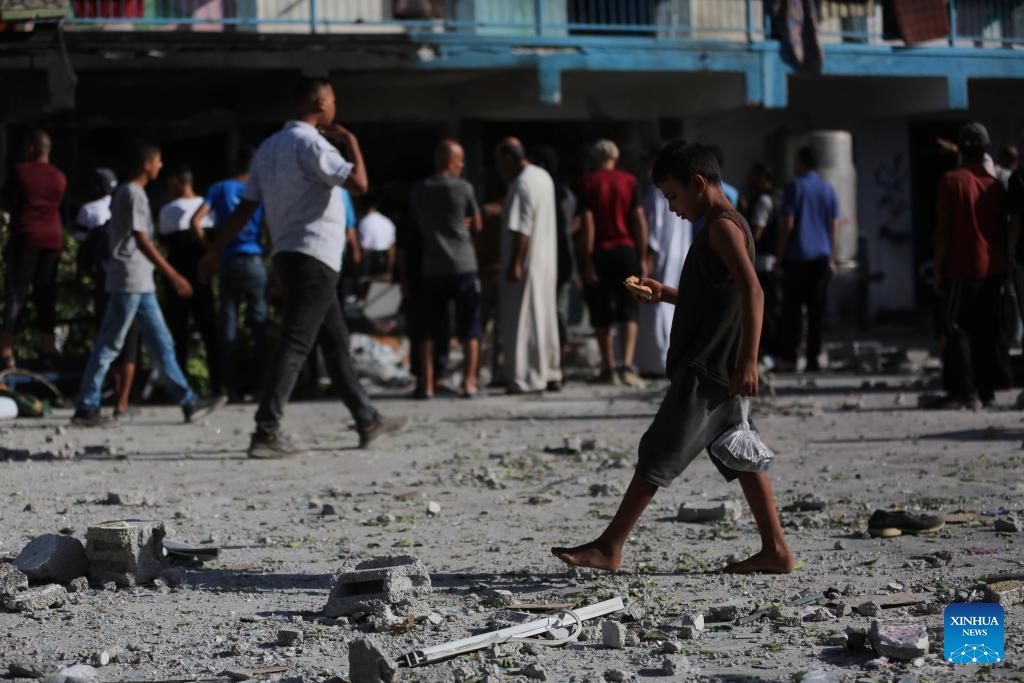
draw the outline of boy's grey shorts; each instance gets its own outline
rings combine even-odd
[[[691,366],[682,369],[672,381],[655,417],[639,443],[637,472],[645,481],[660,487],[669,486],[703,450],[707,449],[716,438],[741,421],[740,397],[730,396],[726,387],[702,375]],[[735,479],[740,473],[723,465],[711,456],[712,461],[727,481]]]

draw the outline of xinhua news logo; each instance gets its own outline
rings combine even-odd
[[[947,606],[944,612],[944,649],[946,661],[955,664],[995,664],[1003,661],[1004,647],[1004,610],[1002,606],[992,603],[954,603]]]

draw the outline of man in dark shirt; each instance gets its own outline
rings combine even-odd
[[[1003,186],[984,169],[984,158],[991,139],[982,123],[967,123],[960,131],[958,145],[963,164],[943,176],[938,187],[937,222],[934,245],[934,288],[942,298],[943,338],[943,382],[948,394],[937,401],[924,403],[926,407],[979,409],[980,405],[990,406],[994,401],[994,391],[1005,368],[998,327],[1000,294],[1008,271],[1005,192]]]
[[[3,203],[12,215],[11,233],[5,255],[7,268],[5,309],[0,338],[0,368],[14,366],[13,344],[31,293],[33,299],[40,357],[44,367],[52,363],[56,353],[54,334],[56,319],[57,272],[63,247],[63,233],[60,209],[67,183],[64,174],[49,162],[51,139],[45,131],[35,130],[25,146],[25,161],[17,165],[3,192]]]
[[[622,383],[634,387],[645,386],[633,363],[637,336],[638,302],[624,289],[623,281],[630,276],[646,276],[648,226],[640,201],[636,177],[616,168],[619,157],[618,147],[610,140],[598,140],[591,149],[591,157],[598,169],[583,179],[582,196],[584,241],[583,258],[583,277],[587,286],[586,297],[601,354],[602,371],[593,381],[597,383],[616,384]],[[622,350],[622,362],[616,374],[612,332],[613,324],[619,324]]]

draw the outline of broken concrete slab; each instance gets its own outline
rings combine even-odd
[[[18,594],[7,601],[6,608],[11,611],[36,611],[61,606],[66,602],[68,595],[64,587],[57,584],[51,584],[43,586],[31,588]]]
[[[89,562],[89,577],[97,583],[114,582],[119,586],[130,587],[146,583],[160,575],[164,568],[162,543],[165,533],[164,522],[151,520],[117,520],[90,526],[87,531],[86,555]]]
[[[14,561],[14,565],[32,580],[42,582],[52,582],[64,584],[80,576],[85,576],[88,570],[88,562],[84,548],[78,539],[60,534],[45,534],[34,539],[25,547]]]
[[[365,636],[352,641],[349,646],[349,677],[352,683],[390,683],[395,680],[398,667],[395,661],[390,658],[375,642],[372,638]]]
[[[324,609],[324,614],[331,617],[346,616],[360,612],[371,612],[381,604],[395,604],[404,600],[429,591],[431,587],[430,577],[426,568],[417,558],[407,555],[390,555],[369,560],[356,565],[353,569],[336,575],[328,601]]]
[[[28,588],[28,576],[14,565],[7,563],[0,563],[0,601],[3,601]]]
[[[100,683],[101,679],[97,670],[91,666],[83,664],[76,664],[51,675],[44,679],[43,683]]]
[[[910,661],[916,658],[926,656],[929,651],[929,639],[926,626],[918,623],[882,623],[876,620],[872,622],[868,637],[875,652],[882,656],[903,661]]]
[[[996,603],[1005,606],[1024,604],[1024,581],[1002,581],[989,584],[985,588],[985,593],[986,601]]]
[[[1011,514],[1004,517],[997,518],[994,522],[994,528],[996,532],[1011,533],[1018,533],[1024,530],[1024,520],[1015,514]]]
[[[677,521],[692,523],[701,523],[723,521],[734,521],[740,517],[741,511],[740,505],[735,501],[728,500],[715,502],[695,503],[687,502],[682,504],[678,510]]]

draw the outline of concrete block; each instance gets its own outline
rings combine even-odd
[[[163,560],[162,540],[165,534],[163,521],[122,520],[102,523],[88,527],[86,553],[89,563],[89,577],[98,584],[113,581],[119,586],[128,587],[146,583],[159,576],[164,567]]]
[[[351,683],[390,683],[396,679],[397,665],[370,637],[363,637],[351,642],[349,648],[349,676]]]
[[[925,625],[916,623],[890,623],[882,624],[877,620],[872,622],[871,628],[868,637],[875,652],[881,656],[903,661],[910,661],[916,658],[926,656],[929,651],[929,639]]]
[[[1004,606],[1010,606],[1024,603],[1024,581],[1007,580],[993,583],[986,586],[985,591],[986,601],[996,603]]]
[[[12,564],[4,563],[0,563],[0,601],[3,601],[28,588],[28,577],[22,571]]]
[[[406,555],[393,555],[368,560],[357,565],[351,570],[340,573],[335,577],[330,595],[323,614],[330,617],[346,616],[360,612],[371,612],[381,604],[394,604],[429,591],[431,587],[429,574],[424,565],[415,557]]]
[[[66,602],[68,595],[64,587],[57,584],[43,586],[29,589],[18,594],[6,602],[6,609],[13,611],[36,611],[61,606]]]
[[[58,534],[45,534],[34,539],[24,548],[13,563],[33,581],[58,583],[65,584],[78,577],[86,575],[88,567],[85,551],[80,541],[74,537]]]

